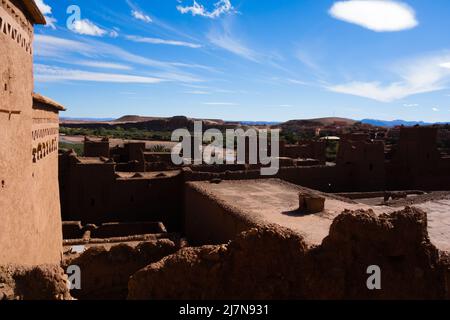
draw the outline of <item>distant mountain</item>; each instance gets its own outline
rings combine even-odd
[[[364,119],[360,122],[367,124],[374,125],[372,126],[387,127],[404,126],[408,127],[418,125],[422,126],[426,126],[436,124],[448,124],[448,122],[446,123],[429,123],[421,121],[414,121],[394,120],[390,121],[382,120],[368,119]]]
[[[268,126],[277,125],[281,123],[282,122],[278,122],[262,121],[239,121],[239,124],[247,126]]]
[[[114,118],[91,118],[87,117],[83,118],[83,117],[78,118],[74,117],[62,117],[61,116],[60,121],[65,122],[69,121],[86,122],[105,122],[114,120]]]
[[[355,120],[345,118],[333,117],[328,117],[326,118],[305,119],[297,120],[291,120],[283,123],[280,125],[286,127],[299,126],[306,127],[325,126],[329,125],[346,126],[351,126],[358,122]]]
[[[168,118],[158,117],[152,117],[133,115],[126,115],[114,120],[111,122],[120,123],[140,122],[150,121],[155,120],[166,119]]]

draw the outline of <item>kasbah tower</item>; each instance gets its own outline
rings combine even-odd
[[[65,109],[58,103],[34,93],[33,68],[33,48],[34,24],[45,24],[45,19],[33,0],[0,0],[0,265],[17,264],[23,265],[60,264],[62,251],[62,237],[58,177],[58,146],[59,112]]]

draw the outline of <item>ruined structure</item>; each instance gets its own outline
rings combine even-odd
[[[58,157],[58,112],[63,110],[62,106],[39,95],[33,95],[33,25],[46,23],[34,1],[2,0],[0,4],[0,162],[0,265],[12,263],[27,265],[34,265],[48,263],[58,265],[61,259],[62,245],[61,223],[57,173]]]
[[[284,227],[262,224],[239,234],[232,242],[222,245],[183,248],[178,252],[146,267],[133,275],[130,280],[128,298],[133,299],[278,299],[449,299],[449,260],[433,246],[428,239],[426,213],[416,209],[406,208],[405,210],[378,216],[372,211],[346,211],[333,220],[328,232],[321,236],[321,242],[316,245],[303,234]],[[378,265],[383,271],[382,290],[367,290],[367,268],[371,265]]]

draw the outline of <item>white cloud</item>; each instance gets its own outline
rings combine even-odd
[[[122,74],[102,73],[85,71],[72,69],[69,69],[39,64],[35,65],[35,77],[38,82],[79,81],[97,82],[118,83],[141,83],[152,84],[164,81],[163,79],[152,77],[148,77]]]
[[[418,22],[416,19],[414,10],[410,7],[402,2],[387,0],[351,0],[347,1],[336,1],[329,11],[329,14],[335,18],[341,20],[358,25],[376,32],[388,32],[405,30],[413,28],[417,26]]]
[[[418,104],[412,103],[414,104],[403,104],[404,107],[417,107],[420,105]]]
[[[219,106],[235,106],[238,104],[227,102],[206,102],[202,104],[205,104],[203,105]]]
[[[432,111],[437,112],[439,111],[439,109],[435,107],[434,108],[433,106]]]
[[[450,62],[444,62],[446,63],[442,63],[440,66],[443,68],[445,68],[450,69]]]
[[[137,10],[132,10],[131,14],[135,19],[140,20],[147,23],[152,23],[153,21],[150,16],[149,16],[142,12]]]
[[[217,18],[224,14],[228,14],[236,12],[232,5],[230,0],[220,0],[214,4],[214,10],[209,11],[201,4],[194,0],[192,6],[186,6],[178,5],[177,10],[183,14],[190,13],[194,16],[198,16],[197,15],[213,19]]]
[[[198,48],[202,47],[201,45],[187,42],[172,40],[168,40],[156,38],[144,37],[130,35],[126,37],[129,40],[140,43],[158,44],[167,45],[178,46],[182,46],[192,48]]]
[[[52,7],[48,5],[43,1],[45,0],[35,0],[36,4],[42,13],[44,15],[48,15],[52,13]]]
[[[83,35],[98,36],[103,36],[108,33],[107,32],[106,30],[102,29],[89,20],[87,19],[83,19],[79,20],[76,20],[73,25],[72,31],[79,34]]]
[[[41,12],[43,14],[46,21],[46,27],[49,27],[53,29],[54,31],[56,28],[56,24],[57,20],[53,17],[51,16],[52,12],[52,7],[48,5],[43,1],[45,0],[35,0],[36,4]]]
[[[442,62],[450,60],[450,53],[428,56],[399,63],[389,71],[398,77],[398,81],[384,84],[379,81],[373,81],[367,82],[357,81],[325,87],[331,91],[364,97],[383,102],[390,102],[404,98],[416,94],[432,92],[444,89],[448,87],[450,76],[450,69],[441,68]]]

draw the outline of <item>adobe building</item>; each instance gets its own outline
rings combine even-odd
[[[437,146],[437,138],[438,132],[437,128],[431,127],[414,127],[408,128],[402,127],[400,130],[400,138],[399,143],[392,151],[392,159],[386,169],[388,179],[388,184],[393,188],[400,189],[409,187],[410,188],[433,190],[447,190],[450,186],[450,158],[441,156]]]
[[[60,262],[62,249],[62,236],[57,171],[58,151],[58,112],[65,109],[53,101],[33,93],[33,45],[34,24],[45,24],[45,19],[33,0],[1,0],[0,5],[0,222],[0,265],[11,264],[31,265],[44,264],[56,264]]]

